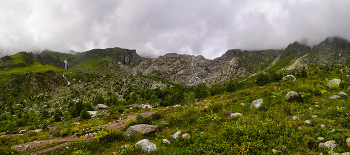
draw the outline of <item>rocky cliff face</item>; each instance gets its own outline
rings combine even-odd
[[[86,52],[86,56],[90,56],[105,57],[117,57],[117,59],[121,62],[126,65],[138,64],[144,59],[136,53],[136,50],[123,49],[119,48],[108,48],[106,49],[94,49]]]
[[[144,75],[161,77],[176,83],[180,83],[188,85],[193,85],[204,82],[210,85],[214,84],[227,82],[231,77],[238,76],[244,76],[250,74],[249,70],[260,70],[264,68],[259,66],[260,65],[266,64],[274,59],[278,55],[278,51],[271,52],[265,51],[256,51],[252,52],[246,51],[242,52],[241,50],[230,50],[220,57],[213,60],[209,60],[200,55],[199,56],[187,55],[183,55],[172,53],[161,56],[156,59],[150,60],[146,60],[140,63],[141,64],[134,69],[138,72],[142,72]],[[257,59],[261,61],[256,61]],[[253,58],[255,57],[258,59]]]
[[[320,65],[342,64],[348,63],[346,62],[350,60],[350,43],[348,40],[338,37],[328,37],[323,41],[312,49],[310,56],[304,59],[307,63],[314,63]]]

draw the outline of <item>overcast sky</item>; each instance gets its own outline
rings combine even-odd
[[[281,49],[295,41],[304,42],[310,45],[317,44],[329,36],[339,36],[350,40],[350,0],[344,0],[113,0],[0,0],[0,56],[16,53],[20,51],[28,51],[48,49],[59,51],[65,51],[72,50],[80,52],[96,48],[118,47],[132,49],[136,49],[139,54],[144,57],[157,57],[170,52],[183,54],[200,55],[210,59],[220,56],[230,49]]]

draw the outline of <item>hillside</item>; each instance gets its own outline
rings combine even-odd
[[[133,50],[119,48],[95,49],[75,54],[61,53],[47,50],[36,54],[23,52],[0,58],[0,154],[147,154],[134,144],[147,138],[156,149],[148,154],[320,154],[329,154],[350,152],[350,119],[349,115],[350,71],[348,66],[350,45],[347,40],[337,37],[331,37],[312,48],[297,42],[291,43],[285,50],[262,50],[250,51],[234,49],[213,60],[206,59],[202,56],[185,55],[170,53],[155,59],[144,59]],[[68,60],[68,70],[64,69],[64,60]]]

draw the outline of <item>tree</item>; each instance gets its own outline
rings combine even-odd
[[[54,113],[53,118],[54,116],[54,121],[56,122],[60,122],[61,121],[61,117],[58,113]]]
[[[49,116],[49,112],[47,110],[43,110],[41,118],[44,119],[48,118]]]
[[[80,113],[80,117],[81,121],[83,119],[90,119],[91,117],[89,113],[88,113],[85,109],[81,111]]]
[[[205,98],[209,96],[208,88],[205,83],[201,83],[197,85],[196,86],[194,90],[194,97],[197,99],[201,99]]]
[[[256,84],[259,86],[262,86],[267,84],[271,81],[270,80],[269,74],[263,73],[259,73],[257,76]]]
[[[209,89],[210,95],[213,96],[217,94],[221,94],[225,92],[225,88],[224,85],[220,84],[216,84],[218,85],[214,85],[210,88]]]
[[[237,90],[238,88],[238,82],[235,80],[230,80],[226,85],[226,91],[229,92],[233,92]]]

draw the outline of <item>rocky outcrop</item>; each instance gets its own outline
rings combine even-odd
[[[139,125],[135,125],[128,128],[124,135],[125,138],[128,139],[134,136],[141,135],[146,135],[151,133],[155,131],[158,127],[158,126],[151,125],[145,124],[137,124]]]
[[[116,59],[126,65],[133,64],[138,64],[144,59],[136,53],[136,50],[122,49],[123,48],[114,47],[116,48],[98,49],[94,49],[86,52],[86,57],[90,56],[105,57],[116,57]]]

